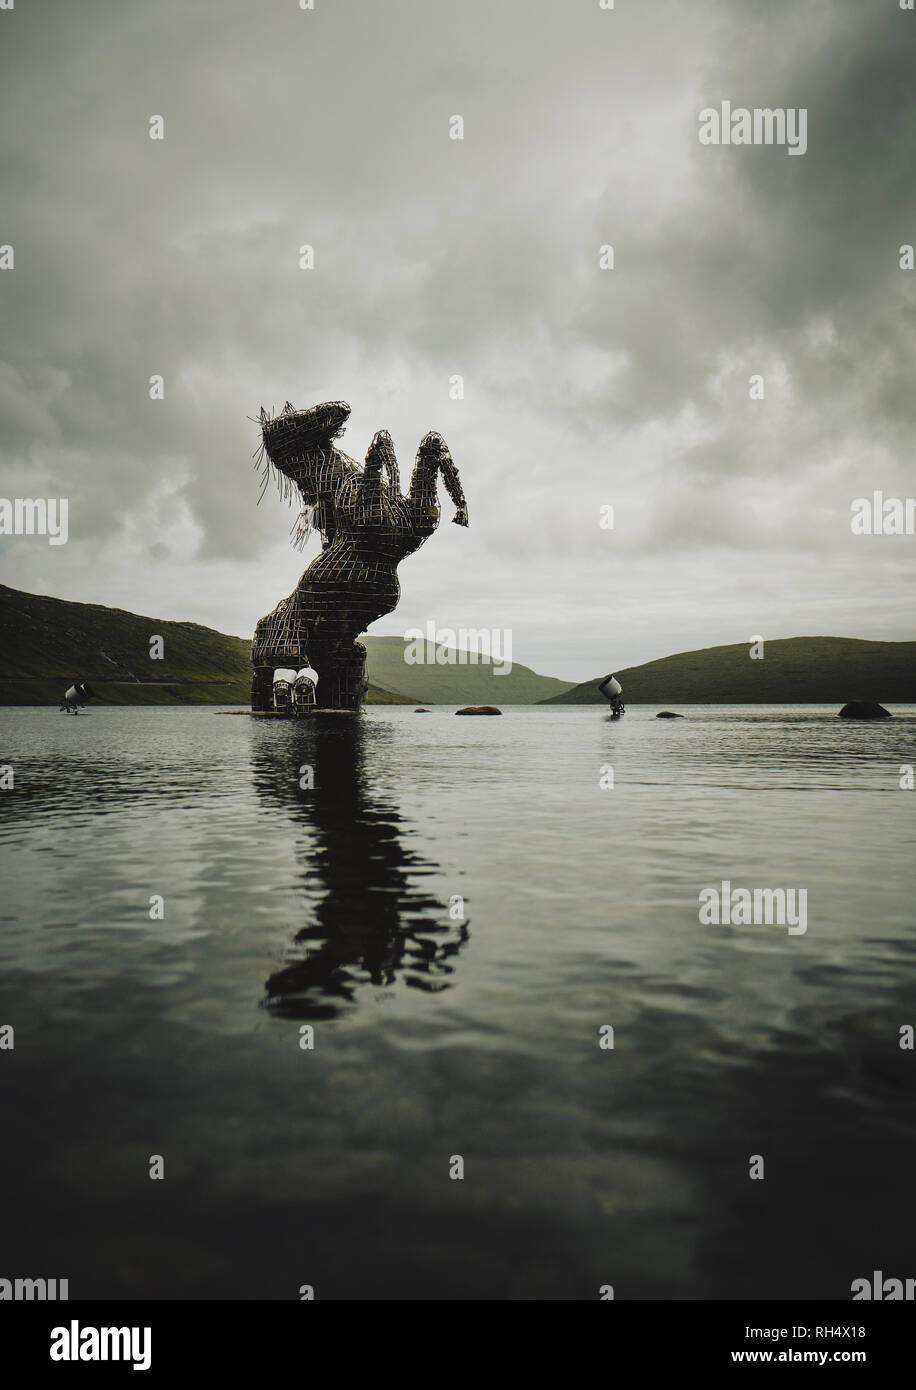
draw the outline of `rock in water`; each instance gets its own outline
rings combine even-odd
[[[684,716],[677,713],[667,711],[664,711],[657,713],[656,718],[665,719],[670,719],[683,718]]]
[[[462,715],[501,715],[502,711],[494,706],[482,705],[484,706],[470,706],[457,710],[455,714]]]
[[[839,717],[851,719],[872,720],[892,717],[891,713],[878,703],[874,701],[849,701],[839,712]]]
[[[427,708],[423,707],[418,707],[413,711],[416,713],[424,713],[431,712]]]

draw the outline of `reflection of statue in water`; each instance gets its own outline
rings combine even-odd
[[[349,720],[329,728],[302,723],[279,739],[272,727],[253,748],[255,788],[274,813],[283,804],[306,833],[302,851],[302,884],[309,899],[309,916],[286,953],[288,963],[268,978],[265,1004],[271,1013],[308,1022],[335,1016],[343,1003],[354,1003],[360,986],[390,987],[400,978],[405,985],[435,994],[447,988],[454,960],[468,936],[467,925],[449,922],[448,907],[417,885],[433,866],[406,849],[402,837],[405,821],[392,803],[370,790],[365,767],[366,755],[388,736],[384,728]],[[290,771],[307,765],[314,769],[314,787],[302,791]]]
[[[401,495],[398,466],[389,434],[379,430],[369,448],[363,470],[334,444],[350,413],[349,405],[336,401],[298,412],[288,402],[283,412],[272,419],[260,411],[266,477],[276,468],[283,494],[302,504],[296,542],[304,543],[313,526],[322,533],[323,551],[304,572],[294,593],[257,624],[252,652],[255,669],[251,707],[258,712],[271,708],[274,671],[311,667],[318,672],[318,694],[322,707],[358,710],[366,688],[365,648],[354,640],[374,621],[396,607],[400,594],[397,563],[420,547],[438,526],[437,480],[440,472],[456,509],[455,524],[467,526],[467,509],[459,478],[444,440],[436,433],[428,433],[421,442],[408,493]]]

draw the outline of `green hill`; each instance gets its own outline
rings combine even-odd
[[[65,688],[75,679],[89,682],[103,704],[170,704],[174,703],[249,704],[251,680],[250,639],[228,636],[198,624],[149,618],[101,605],[77,603],[26,593],[0,585],[0,704],[58,704]],[[369,686],[369,703],[417,703],[413,699]],[[150,639],[154,634],[163,637],[164,655],[161,661],[150,658]]]
[[[88,680],[103,703],[124,704],[210,703],[248,705],[250,694],[250,640],[227,635],[194,623],[159,620],[100,605],[77,603],[26,593],[0,585],[0,704],[55,704],[73,679]],[[832,637],[799,637],[765,642],[763,660],[750,660],[748,642],[679,654],[616,672],[628,703],[703,703],[842,702],[859,698],[894,703],[916,702],[916,642],[884,642]],[[400,636],[363,636],[368,653],[369,703],[511,704],[516,703],[605,703],[596,686],[603,676],[575,686],[514,663],[509,674],[496,676],[491,661],[460,664],[461,652],[427,643],[425,664],[405,663],[405,643]],[[163,637],[164,659],[150,658],[150,636]]]
[[[623,688],[625,703],[843,703],[851,699],[873,699],[882,702],[916,703],[916,642],[885,642],[836,637],[798,637],[764,642],[764,659],[750,660],[750,643],[715,647],[679,654],[615,672]],[[543,702],[567,704],[606,703],[596,687],[606,673]]]
[[[570,682],[539,675],[527,667],[514,662],[509,673],[497,675],[489,658],[481,658],[473,664],[468,658],[478,654],[423,642],[425,661],[421,664],[407,664],[404,656],[414,648],[399,636],[368,636],[361,637],[367,648],[370,679],[378,686],[393,691],[409,690],[419,702],[453,704],[531,704],[545,701],[570,689]]]
[[[152,618],[101,605],[79,603],[26,593],[0,585],[0,704],[56,704],[72,680],[88,681],[103,704],[161,704],[182,703],[249,704],[251,676],[250,639],[226,635],[198,624]],[[513,664],[510,674],[495,676],[490,661],[460,665],[461,653],[426,643],[427,664],[410,665],[404,661],[405,643],[401,637],[365,636],[370,683],[368,703],[534,703],[569,689],[571,683],[537,675],[527,667]],[[150,638],[156,634],[163,638],[163,659],[150,657]],[[436,664],[436,653],[453,657],[454,663]]]

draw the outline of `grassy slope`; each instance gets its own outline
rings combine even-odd
[[[540,675],[525,666],[513,662],[511,672],[496,676],[491,662],[482,660],[475,664],[458,664],[457,657],[463,654],[450,650],[456,658],[455,664],[436,664],[436,652],[446,654],[450,649],[424,642],[426,660],[425,664],[407,664],[403,658],[409,649],[400,636],[368,636],[361,637],[367,648],[370,677],[375,683],[392,690],[409,690],[423,703],[523,704],[540,702],[570,689],[570,682]]]
[[[886,642],[833,637],[800,637],[765,642],[763,660],[750,660],[750,643],[716,647],[670,656],[637,667],[616,671],[628,703],[844,702],[854,698],[903,703],[916,701],[916,642]],[[596,686],[603,675],[550,699],[547,703],[605,703]]]
[[[250,640],[226,635],[198,624],[169,622],[102,606],[76,603],[25,593],[0,585],[0,704],[56,703],[73,679],[88,681],[102,702],[116,704],[249,703],[251,681]],[[409,698],[369,687],[369,703],[405,702]],[[163,637],[164,659],[150,659],[150,636]]]
[[[82,604],[27,594],[0,585],[0,704],[56,703],[72,679],[88,680],[103,702],[122,704],[195,703],[248,703],[250,690],[250,642],[196,624],[167,622],[97,605]],[[847,638],[807,637],[766,641],[764,661],[751,661],[748,643],[684,653],[617,672],[629,703],[828,702],[869,697],[890,703],[916,701],[916,642],[873,642]],[[366,636],[370,679],[369,703],[604,703],[595,680],[573,687],[515,664],[509,675],[495,676],[490,663],[406,665],[401,637]],[[156,633],[165,640],[164,660],[150,660],[148,639]]]

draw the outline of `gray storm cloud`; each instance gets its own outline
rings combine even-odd
[[[0,241],[15,245],[15,270],[0,272],[4,332],[0,379],[0,494],[69,496],[70,542],[53,550],[33,536],[0,539],[0,578],[9,585],[247,632],[293,585],[303,561],[286,543],[292,517],[272,495],[256,509],[256,409],[344,397],[354,408],[343,446],[361,458],[376,428],[391,429],[404,471],[427,428],[446,434],[469,497],[471,530],[447,527],[401,569],[402,607],[379,630],[426,624],[513,628],[516,659],[571,679],[698,645],[815,631],[900,639],[912,637],[914,538],[852,538],[849,503],[874,489],[912,495],[914,275],[898,269],[898,246],[916,240],[913,68],[916,14],[850,0],[781,3],[568,5],[556,3],[325,3],[303,12],[290,0],[201,4],[32,0],[0,15],[3,211]],[[699,145],[698,112],[720,103],[808,109],[808,151]],[[448,139],[449,116],[465,118],[465,140]],[[297,267],[303,243],[315,246],[315,270]],[[165,118],[165,140],[148,139],[151,115]],[[764,377],[765,400],[749,399],[748,378]],[[598,527],[604,503],[616,508],[613,532]],[[165,400],[149,400],[152,375],[164,376]],[[615,269],[598,268],[603,244],[614,245]],[[449,399],[449,378],[462,375],[465,399]]]

